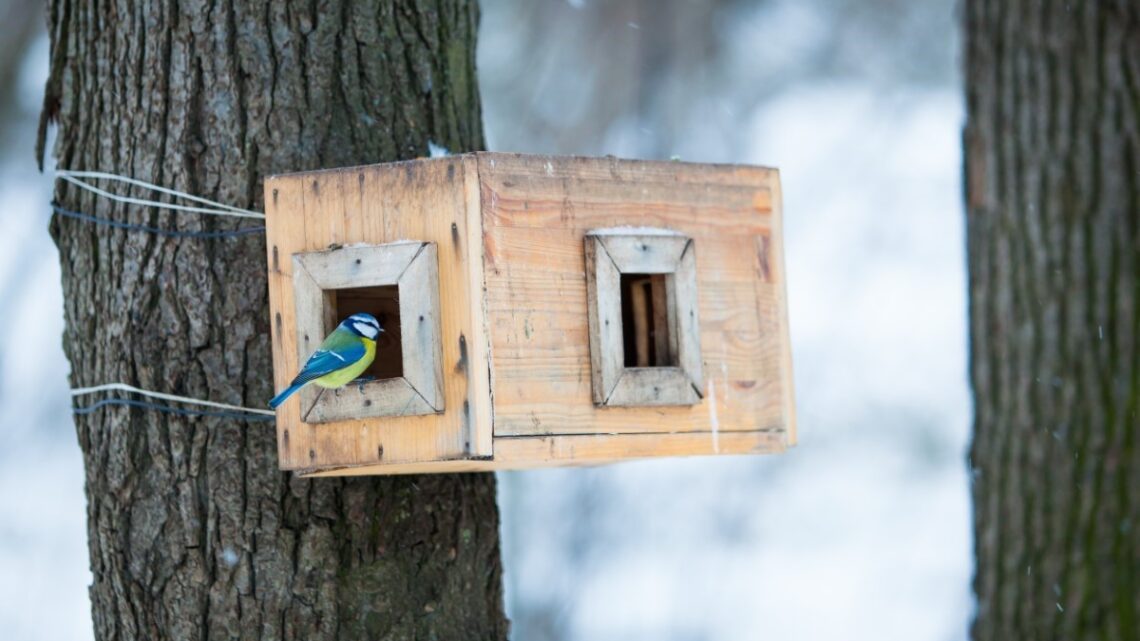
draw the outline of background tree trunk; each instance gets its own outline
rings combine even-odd
[[[973,448],[978,610],[973,632],[975,639],[1075,639],[1140,640],[1140,450],[1136,442],[1140,403],[1140,5],[1133,0],[1009,2],[1005,0],[966,0],[964,12],[968,122],[965,132],[971,339],[971,378],[976,401]]]
[[[478,475],[304,481],[277,471],[274,430],[266,424],[168,415],[128,408],[107,408],[75,422],[86,465],[94,624],[97,639],[505,639],[494,477]],[[56,151],[59,167],[114,172],[239,206],[262,209],[262,177],[269,173],[380,162],[426,155],[429,140],[455,151],[481,149],[483,142],[474,60],[478,8],[465,0],[277,2],[262,0],[179,0],[164,2],[53,0],[50,10],[52,57],[44,114],[59,123]],[[62,259],[67,328],[64,340],[74,387],[119,381],[167,392],[262,408],[272,393],[264,238],[176,240],[56,218],[52,226]],[[56,196],[65,208],[111,218],[177,229],[231,229],[251,222],[171,213],[113,203],[59,183]]]

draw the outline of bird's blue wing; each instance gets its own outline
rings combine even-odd
[[[366,351],[364,344],[360,341],[350,342],[346,341],[332,349],[325,349],[325,345],[312,354],[298,375],[294,380],[294,384],[303,384],[330,373],[334,372],[354,363],[364,356]]]

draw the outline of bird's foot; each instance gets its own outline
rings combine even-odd
[[[376,376],[367,375],[356,378],[351,382],[356,384],[359,392],[363,393],[363,389],[365,384],[370,381],[376,380]]]

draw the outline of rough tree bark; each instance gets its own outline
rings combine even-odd
[[[1140,639],[1140,449],[1137,445],[1140,403],[1140,5],[1135,0],[1010,2],[1006,0],[966,0],[964,12],[968,122],[965,130],[972,381],[976,401],[973,445],[977,614],[972,636],[983,640],[1096,639],[1119,641]]]
[[[181,418],[152,411],[110,407],[75,421],[86,467],[94,626],[97,639],[505,639],[495,484],[491,475],[304,481],[278,471],[272,426],[211,418]],[[164,2],[52,0],[50,8],[51,66],[43,116],[59,123],[55,153],[60,167],[114,172],[239,206],[261,209],[261,178],[268,173],[378,162],[427,155],[429,140],[456,151],[480,149],[483,143],[474,61],[477,7],[467,0],[363,1],[172,0]],[[62,261],[67,330],[63,339],[75,386],[121,381],[166,392],[262,408],[272,393],[264,239],[177,240],[58,218],[51,223]],[[172,229],[231,229],[251,222],[167,213],[114,203],[60,184],[55,197],[66,209]]]

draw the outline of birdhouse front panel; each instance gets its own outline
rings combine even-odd
[[[488,359],[482,296],[482,249],[474,158],[455,157],[436,162],[415,162],[290,174],[266,178],[267,242],[275,385],[284,389],[324,336],[351,313],[368,312],[377,317],[385,331],[378,337],[372,379],[331,391],[310,386],[276,409],[280,467],[306,471],[348,471],[360,466],[486,458],[492,454]]]
[[[784,283],[778,174],[772,169],[738,166],[481,153],[446,158],[277,176],[265,182],[276,389],[287,387],[326,334],[349,314],[368,313],[384,328],[365,377],[333,390],[309,385],[277,409],[281,467],[315,475],[465,471],[602,462],[652,456],[781,452],[796,441]]]

